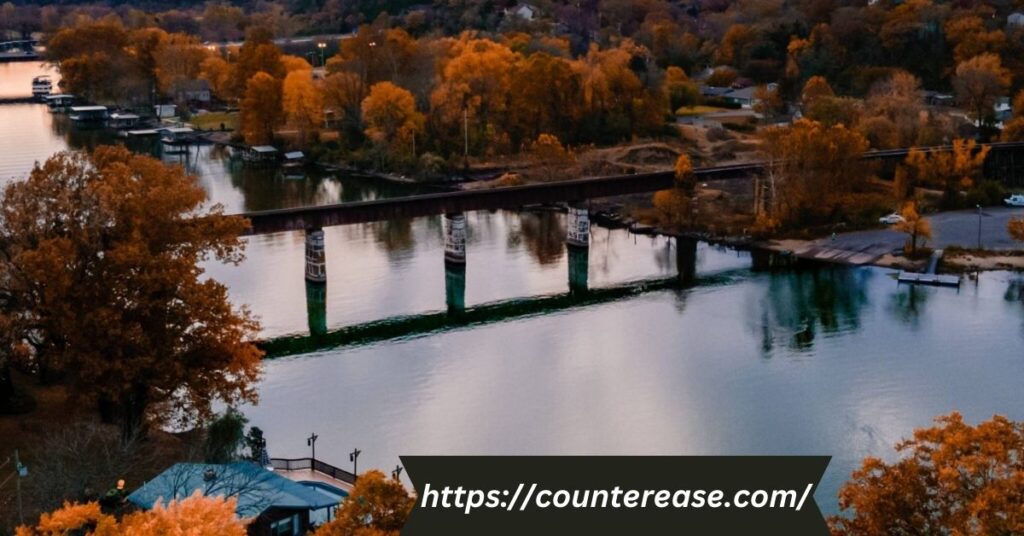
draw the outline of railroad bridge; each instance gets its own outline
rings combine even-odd
[[[321,316],[327,276],[323,227],[437,215],[443,215],[444,253],[449,312],[457,312],[463,309],[467,229],[466,212],[484,210],[516,209],[524,206],[564,202],[568,204],[568,216],[566,242],[569,253],[569,287],[571,293],[586,293],[590,223],[585,201],[591,199],[653,192],[670,188],[674,185],[674,172],[664,172],[574,179],[557,182],[438,193],[340,204],[261,211],[241,214],[250,220],[250,227],[245,234],[252,235],[301,230],[305,232],[305,272],[311,331],[317,332],[327,328],[313,318]],[[1024,143],[990,143],[991,150],[985,164],[985,175],[1012,187],[1024,187]],[[747,179],[764,171],[768,165],[765,161],[745,164],[696,168],[697,182]],[[695,275],[696,239],[679,238],[675,241],[679,283],[692,284]],[[911,149],[871,151],[862,156],[865,165],[875,165],[880,176],[891,178],[897,164],[905,159]],[[924,152],[943,152],[952,150],[950,146],[920,148]]]

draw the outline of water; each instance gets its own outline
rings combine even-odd
[[[752,274],[747,255],[701,245],[697,255],[701,285],[685,291],[662,291],[503,322],[268,361],[258,406],[245,409],[253,424],[264,428],[274,457],[307,457],[306,436],[319,433],[320,459],[347,468],[346,453],[356,446],[364,451],[359,467],[393,468],[400,454],[830,454],[835,457],[817,496],[829,512],[836,510],[835,491],[865,455],[892,458],[892,445],[936,416],[958,409],[974,422],[998,413],[1024,420],[1020,380],[1024,373],[1024,307],[1021,275],[989,273],[959,289],[897,287],[889,271],[878,269],[825,269],[792,274]],[[327,281],[324,311],[328,328],[445,309],[447,288],[439,217],[326,228]],[[464,297],[466,307],[508,299],[565,293],[569,286],[569,259],[564,247],[565,217],[555,213],[477,212],[468,215],[469,235]],[[214,147],[200,147],[185,157],[164,157],[195,172],[212,199],[232,212],[386,197],[416,190],[344,175],[313,174],[301,181],[285,180],[272,171],[241,168]],[[303,234],[284,233],[248,238],[248,260],[238,267],[207,265],[208,274],[228,285],[233,302],[247,304],[262,321],[264,337],[304,333],[310,328],[303,272]],[[0,106],[0,181],[27,176],[34,162],[66,148],[89,147],[113,138],[101,131],[80,131],[39,105]],[[595,228],[588,260],[588,284],[593,288],[675,275],[675,255],[669,240]],[[21,91],[42,67],[37,64],[0,64],[0,95]]]

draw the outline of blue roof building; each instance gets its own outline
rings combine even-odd
[[[171,500],[188,498],[198,491],[204,496],[232,498],[237,501],[236,514],[247,523],[248,534],[255,536],[293,536],[305,534],[311,529],[311,520],[322,522],[331,518],[339,503],[339,498],[347,496],[345,491],[318,482],[314,483],[296,482],[250,462],[235,462],[228,464],[180,463],[171,467],[129,495],[127,500],[141,509],[152,509],[158,502],[165,504]]]

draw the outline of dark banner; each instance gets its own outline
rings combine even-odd
[[[554,534],[581,533],[593,535],[651,533],[714,534],[746,534],[829,535],[828,528],[812,495],[831,457],[823,456],[594,456],[402,456],[402,462],[417,491],[417,501],[402,535]]]

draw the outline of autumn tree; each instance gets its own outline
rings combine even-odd
[[[909,239],[906,249],[911,256],[916,256],[918,244],[920,239],[926,240],[931,238],[931,229],[930,222],[919,214],[915,203],[911,201],[905,204],[900,214],[903,219],[895,225],[896,230],[907,234]]]
[[[1006,36],[1002,30],[996,30],[990,31],[986,28],[982,19],[974,14],[953,19],[946,23],[945,28],[946,35],[950,42],[954,44],[954,60],[960,63],[985,53],[999,54],[1006,45]]]
[[[689,79],[683,69],[675,66],[671,66],[666,69],[663,85],[663,90],[669,105],[669,111],[675,113],[680,107],[692,107],[699,103],[700,99],[700,93],[698,85]]]
[[[266,72],[258,72],[249,80],[242,100],[240,104],[240,119],[242,133],[246,143],[250,145],[261,145],[270,143],[274,136],[275,129],[282,123],[282,104],[281,83]]]
[[[172,96],[186,83],[200,78],[204,62],[210,55],[209,51],[194,37],[181,34],[172,34],[160,44],[154,53],[155,69],[159,88],[163,93]]]
[[[681,154],[677,159],[674,168],[674,188],[659,191],[654,194],[652,201],[660,224],[671,229],[678,229],[691,224],[692,210],[692,202],[696,187],[696,177],[691,159],[685,154]]]
[[[99,504],[94,502],[82,504],[68,502],[61,508],[52,512],[43,514],[35,527],[18,527],[15,536],[61,536],[72,534],[83,536],[126,536],[187,534],[191,536],[244,536],[247,530],[235,514],[236,498],[226,499],[218,497],[204,497],[197,492],[193,496],[180,500],[173,500],[165,505],[158,502],[152,510],[131,513],[119,521],[113,516],[103,513]]]
[[[346,536],[356,534],[373,534],[379,536],[397,536],[403,527],[415,501],[399,481],[386,478],[384,474],[376,470],[371,470],[359,476],[353,489],[335,513],[335,519],[327,523],[315,532],[315,536]]]
[[[320,86],[324,107],[334,114],[335,121],[340,121],[343,129],[347,134],[362,137],[362,103],[367,95],[367,89],[358,75],[347,72],[339,72],[328,75],[322,82]]]
[[[1012,237],[1016,240],[1020,241],[1024,241],[1024,218],[1018,218],[1016,219],[1012,219],[1008,224],[1008,231]]]
[[[779,127],[768,129],[762,134],[765,155],[769,160],[766,189],[768,194],[763,197],[763,210],[774,220],[784,223],[811,223],[828,219],[850,202],[855,194],[863,190],[871,171],[860,159],[869,146],[863,135],[841,124],[829,126],[810,120],[799,120],[787,128]]]
[[[805,109],[811,108],[818,99],[826,97],[834,97],[835,93],[825,78],[820,76],[812,76],[806,83],[803,88],[801,95],[801,102]]]
[[[303,146],[316,139],[323,121],[323,103],[319,89],[314,84],[311,70],[298,70],[290,72],[286,77],[283,86],[283,109],[287,125],[298,131],[298,143]]]
[[[1004,141],[1024,141],[1024,90],[1021,90],[1014,99],[1012,107],[1014,115],[1012,119],[1005,124],[1000,138]]]
[[[393,159],[405,154],[412,154],[415,158],[415,136],[423,127],[424,117],[416,108],[415,100],[410,92],[389,82],[381,82],[371,87],[368,95],[363,101],[361,107],[362,116],[366,125],[365,134],[387,157]]]
[[[574,155],[564,147],[558,137],[551,134],[543,133],[531,144],[529,153],[532,164],[539,170],[541,179],[547,181],[556,180],[559,174],[575,161]]]
[[[278,80],[283,79],[286,73],[281,51],[272,41],[273,35],[268,29],[257,27],[250,30],[243,45],[239,48],[236,61],[232,65],[231,85],[235,95],[244,95],[247,89],[249,82],[257,73],[263,72]]]
[[[200,69],[199,78],[206,80],[209,84],[212,92],[215,96],[225,101],[234,99],[238,96],[234,92],[234,87],[232,84],[232,68],[230,63],[218,55],[209,55],[200,63]]]
[[[1002,66],[1000,57],[994,54],[983,54],[961,62],[957,65],[953,81],[953,85],[961,101],[972,110],[979,123],[985,123],[991,120],[993,113],[993,106],[997,98],[1004,95],[1012,80],[1011,73]]]
[[[914,431],[913,438],[897,444],[898,460],[890,464],[876,458],[867,458],[839,492],[839,506],[846,514],[829,518],[832,532],[838,536],[884,536],[896,534],[955,534],[969,536],[1024,533],[1024,430],[1024,426],[999,415],[975,426],[968,425],[957,412],[937,419],[934,427]]]
[[[259,326],[246,311],[230,306],[225,285],[204,276],[199,262],[208,258],[230,263],[241,262],[243,244],[238,237],[247,223],[241,218],[224,215],[220,205],[201,210],[207,196],[195,177],[150,157],[133,154],[123,147],[99,147],[91,154],[67,152],[57,154],[33,170],[27,179],[7,185],[0,208],[0,265],[5,299],[0,303],[5,317],[17,320],[4,325],[6,340],[20,341],[18,357],[43,379],[61,378],[73,400],[96,403],[104,420],[119,423],[126,439],[145,431],[146,425],[174,418],[186,423],[208,417],[216,399],[231,404],[255,399],[253,385],[259,374],[261,352],[251,342]]]
[[[944,192],[943,202],[946,207],[955,209],[960,203],[960,192],[973,186],[982,178],[983,164],[991,147],[985,146],[981,147],[973,140],[961,140],[953,140],[951,151],[942,151],[926,152],[919,149],[912,149],[902,165],[903,169],[898,171],[898,195],[908,196],[917,186],[927,186],[940,189]]]

